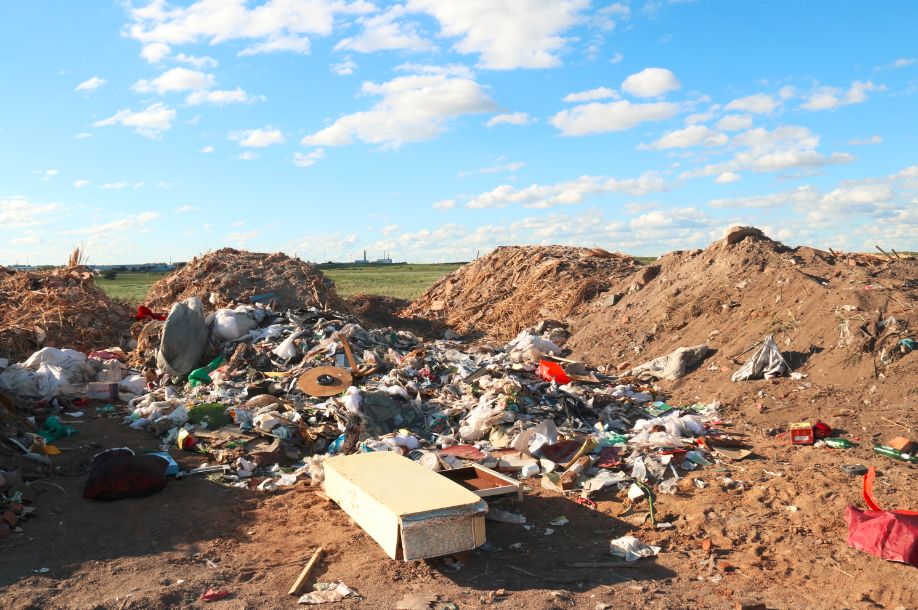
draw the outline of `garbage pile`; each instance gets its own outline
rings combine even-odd
[[[484,333],[503,340],[509,339],[536,320],[549,319],[562,320],[639,267],[640,263],[631,257],[597,248],[583,248],[559,246],[514,246],[501,248],[462,267],[436,283],[404,310],[403,314],[441,321],[462,333]]]
[[[666,404],[656,386],[632,378],[614,378],[563,358],[559,345],[568,333],[562,325],[548,322],[522,331],[505,345],[466,344],[446,339],[426,342],[407,330],[364,329],[349,314],[309,308],[277,312],[260,304],[221,310],[204,317],[201,301],[193,298],[172,307],[156,356],[155,370],[139,371],[141,379],[151,379],[151,392],[129,399],[125,424],[161,436],[163,449],[184,449],[207,453],[210,465],[231,466],[232,472],[210,475],[228,484],[270,490],[295,483],[299,476],[322,480],[322,456],[360,452],[396,451],[437,472],[474,463],[520,478],[540,477],[543,488],[588,495],[609,486],[644,489],[639,496],[650,496],[652,486],[671,494],[683,472],[711,463],[713,447],[696,441],[707,436],[722,442],[729,436],[716,431],[717,405],[694,405],[681,409]]]
[[[88,268],[77,265],[65,268],[46,271],[14,271],[0,267],[0,357],[15,363],[43,346],[56,346],[88,351],[102,345],[118,346],[126,339],[131,321],[127,308],[111,300],[95,285],[92,272]]]
[[[144,303],[153,310],[168,310],[173,304],[191,297],[198,297],[211,308],[233,306],[237,304],[272,303],[278,310],[302,307],[341,310],[346,309],[346,305],[337,294],[332,283],[313,265],[281,253],[258,253],[228,248],[224,248],[196,258],[151,286]]]

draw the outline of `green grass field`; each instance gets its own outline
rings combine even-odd
[[[340,296],[347,296],[359,293],[378,294],[412,300],[440,278],[458,268],[460,264],[422,264],[379,266],[320,266],[324,274],[335,282]],[[160,273],[119,273],[115,280],[96,279],[96,283],[112,298],[136,304],[142,303],[150,285],[166,274]]]

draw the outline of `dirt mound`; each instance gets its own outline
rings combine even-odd
[[[64,269],[38,272],[12,272],[7,269],[0,269],[0,357],[9,358],[11,362],[20,361],[38,349],[49,346],[87,351],[120,345],[128,335],[131,319],[129,310],[124,306],[109,299],[102,290],[95,285],[92,273],[84,267],[77,266]]]
[[[398,314],[410,305],[409,301],[394,297],[361,293],[347,297],[346,301],[354,314],[365,328],[392,328],[396,330],[407,330],[419,336],[431,339],[435,339],[442,335],[445,329],[442,323],[435,321],[414,317],[403,317]]]
[[[752,353],[749,349],[766,335],[772,334],[792,367],[822,382],[846,386],[879,376],[890,365],[914,368],[916,353],[906,356],[898,341],[909,336],[916,324],[915,307],[918,296],[918,259],[826,252],[808,247],[789,248],[755,231],[733,231],[704,250],[672,252],[617,284],[572,322],[572,336],[565,346],[586,361],[624,369],[682,347],[706,343],[717,352],[702,364],[699,376],[723,388],[731,386],[728,376]]]
[[[504,339],[514,336],[522,329],[535,324],[544,319],[560,319],[568,317],[583,304],[609,288],[640,265],[634,258],[604,250],[559,246],[515,246],[498,248],[493,252],[466,265],[440,280],[414,301],[402,314],[442,321],[463,333],[483,333]]]
[[[183,267],[152,285],[148,292],[145,304],[152,308],[167,311],[176,302],[195,296],[200,297],[208,309],[224,307],[233,303],[268,302],[273,300],[277,308],[286,309],[313,307],[341,310],[346,306],[336,292],[332,281],[328,279],[314,266],[281,253],[257,253],[225,248],[194,259]]]

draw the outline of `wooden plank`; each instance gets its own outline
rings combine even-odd
[[[323,547],[319,546],[316,550],[299,575],[288,593],[291,595],[298,595],[310,576],[321,557],[323,552]]]

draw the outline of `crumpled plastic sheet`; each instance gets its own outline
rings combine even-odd
[[[648,545],[637,538],[633,536],[624,536],[610,541],[610,550],[613,555],[623,558],[627,561],[635,561],[642,558],[656,556],[662,548],[660,547]]]
[[[767,336],[758,350],[742,367],[730,377],[733,382],[762,378],[769,379],[776,376],[787,375],[791,372],[791,368],[783,357],[772,336]]]
[[[357,593],[341,581],[336,583],[316,583],[315,588],[318,590],[305,594],[299,598],[298,604],[305,604],[312,605],[338,602],[349,597],[355,596]]]

